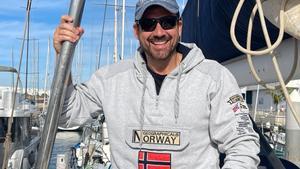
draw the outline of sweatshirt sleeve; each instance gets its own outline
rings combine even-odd
[[[258,134],[254,131],[252,123],[249,116],[249,111],[247,105],[242,97],[241,92],[233,75],[225,68],[223,68],[220,73],[219,79],[215,81],[209,96],[211,100],[210,105],[211,110],[210,123],[210,131],[211,137],[213,141],[218,147],[219,151],[226,154],[223,169],[256,169],[260,161],[258,155],[260,149],[259,142],[259,138]]]
[[[102,101],[103,89],[103,82],[101,79],[100,73],[96,72],[87,82],[81,84],[75,85],[71,85],[67,87],[66,97],[64,102],[62,111],[61,116],[59,122],[59,126],[64,127],[69,127],[81,125],[90,122],[94,119],[100,114],[103,113],[102,105]]]

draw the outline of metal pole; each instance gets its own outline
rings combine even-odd
[[[42,135],[37,158],[37,162],[36,169],[48,169],[48,167],[52,150],[53,144],[55,140],[58,123],[64,100],[67,86],[68,82],[68,78],[70,73],[71,65],[76,44],[77,43],[72,43],[66,40],[63,44],[58,62],[56,66],[55,73],[53,79],[51,90],[51,94],[45,124]],[[71,16],[74,18],[73,24],[76,28],[79,26],[81,21],[85,0],[72,0],[70,5],[69,14]]]

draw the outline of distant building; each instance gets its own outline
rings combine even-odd
[[[287,106],[285,99],[284,99],[277,104],[279,105],[275,105],[270,90],[263,88],[265,87],[259,86],[259,91],[257,85],[253,86],[248,86],[242,89],[243,94],[250,111],[250,115],[258,122],[275,124],[283,126],[285,123],[285,114]],[[299,91],[300,85],[300,80],[293,80],[288,83],[287,87],[290,88],[298,89]],[[272,83],[274,84],[269,84],[274,86],[279,84],[277,83]],[[255,112],[255,106],[256,108],[256,114],[254,114]]]

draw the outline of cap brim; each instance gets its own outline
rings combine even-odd
[[[139,10],[140,11],[136,11],[135,20],[139,20],[141,19],[143,15],[146,10],[147,9],[151,6],[156,5],[160,6],[164,8],[170,12],[170,13],[177,14],[179,12],[177,8],[168,3],[159,3],[151,1],[150,2],[142,6]]]

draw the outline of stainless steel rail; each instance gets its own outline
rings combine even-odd
[[[72,43],[68,41],[65,41],[62,46],[61,52],[58,60],[58,64],[56,66],[55,72],[52,83],[51,90],[50,100],[47,112],[47,115],[42,135],[41,142],[39,147],[36,169],[48,169],[48,167],[52,150],[56,135],[58,125],[58,121],[62,110],[62,104],[63,106],[69,76],[73,58],[74,51],[77,43]],[[74,19],[73,23],[75,27],[79,26],[81,21],[83,11],[85,2],[85,0],[72,0],[70,6],[69,13]]]

